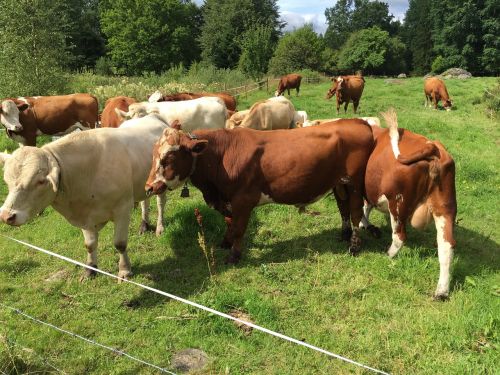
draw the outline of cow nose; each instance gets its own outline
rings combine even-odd
[[[2,211],[1,216],[1,220],[5,223],[9,225],[13,225],[15,223],[16,217],[16,213],[13,213],[9,211]]]
[[[146,191],[146,196],[149,197],[153,194],[153,187],[150,185],[146,185],[145,189]]]

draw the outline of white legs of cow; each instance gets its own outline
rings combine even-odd
[[[114,245],[119,254],[119,268],[118,277],[125,279],[127,279],[132,276],[131,265],[127,252],[128,234],[128,230],[132,208],[133,204],[132,206],[126,208],[121,211],[117,211],[114,221]]]
[[[166,202],[166,193],[157,195],[157,209],[158,215],[156,227],[155,232],[158,237],[164,232],[163,218],[164,220],[164,210]],[[141,202],[141,223],[139,231],[140,234],[143,234],[148,231],[154,229],[149,223],[149,209],[150,199],[148,198]]]

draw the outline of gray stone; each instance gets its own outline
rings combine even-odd
[[[461,74],[457,76],[457,79],[467,79],[473,77],[470,75],[465,74]]]
[[[172,359],[172,367],[177,371],[184,373],[201,370],[207,366],[209,362],[209,358],[207,354],[201,350],[195,349],[189,348],[191,349],[186,349],[179,352],[175,353]]]
[[[465,75],[469,77],[469,78],[472,77],[472,74],[465,70],[460,68],[451,68],[449,69],[448,69],[444,72],[441,74],[446,77],[449,76],[451,77],[449,78],[457,78],[461,75]]]
[[[407,78],[407,75],[404,73],[402,73],[398,75],[397,78]]]

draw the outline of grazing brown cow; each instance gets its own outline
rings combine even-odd
[[[392,243],[388,251],[389,257],[394,257],[403,245],[406,238],[406,225],[409,220],[414,228],[421,229],[433,218],[437,231],[438,254],[440,266],[440,275],[434,298],[441,299],[447,298],[449,291],[450,269],[455,243],[453,232],[457,208],[455,186],[455,165],[453,159],[440,142],[430,141],[425,137],[397,127],[397,119],[394,111],[383,114],[390,129],[373,126],[373,134],[375,138],[375,147],[367,165],[365,181],[366,194],[369,204],[365,209],[367,219],[372,206],[389,213],[392,227]],[[370,226],[369,222],[363,219],[363,226]]]
[[[333,84],[331,88],[328,91],[326,98],[329,99],[336,94],[337,114],[339,113],[340,104],[344,104],[344,110],[346,113],[349,102],[352,101],[354,108],[354,113],[356,113],[359,103],[361,97],[363,92],[365,80],[362,76],[352,75],[346,76],[340,76],[336,78],[332,78]]]
[[[98,104],[97,100],[94,96],[87,94],[70,94],[72,95],[56,96],[26,97],[10,98],[2,100],[0,112],[2,124],[5,126],[7,134],[10,138],[26,146],[36,146],[36,136],[41,134],[57,136],[67,134],[77,129],[84,130],[95,128],[98,121]]]
[[[425,80],[424,85],[424,91],[426,99],[425,106],[429,105],[430,108],[431,104],[431,101],[434,105],[434,109],[438,109],[438,102],[441,100],[444,108],[448,111],[451,110],[452,102],[449,96],[445,83],[441,79],[434,77],[432,77]]]
[[[284,94],[285,90],[289,91],[288,92],[289,97],[290,95],[290,89],[296,88],[297,96],[299,95],[300,87],[302,76],[301,76],[297,74],[289,74],[280,78],[280,79],[277,90],[276,89],[275,96],[285,95]]]
[[[355,255],[359,252],[361,242],[359,237],[358,226],[363,214],[363,184],[365,168],[374,143],[371,127],[365,121],[348,119],[307,128],[264,132],[246,128],[226,129],[212,131],[198,130],[193,132],[194,136],[172,128],[165,131],[155,147],[153,154],[153,164],[146,186],[147,192],[156,194],[179,187],[188,179],[201,190],[206,202],[226,217],[227,230],[221,246],[232,250],[227,262],[234,263],[240,260],[242,241],[251,212],[255,206],[268,203],[290,204],[302,208],[340,187],[348,197],[348,209],[355,229],[351,237],[350,252]]]
[[[201,92],[199,93],[185,92],[168,95],[163,95],[157,91],[151,95],[149,100],[150,102],[173,101],[180,101],[196,99],[202,97],[217,97],[221,98],[224,102],[228,111],[236,111],[236,99],[232,95],[225,93],[221,93]]]
[[[105,127],[118,128],[125,120],[120,116],[116,113],[115,109],[117,108],[125,112],[128,112],[129,105],[137,102],[134,98],[123,96],[119,96],[108,99],[106,102],[105,107],[101,115],[101,127]]]

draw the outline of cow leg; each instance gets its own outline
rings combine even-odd
[[[97,256],[98,234],[98,229],[92,230],[88,230],[82,229],[82,234],[83,232],[85,246],[87,249],[87,259],[86,264],[94,268],[97,268]],[[82,282],[96,275],[96,271],[92,270],[86,268],[83,274],[80,279],[81,283]]]
[[[116,217],[114,221],[114,245],[116,249],[119,253],[119,262],[118,266],[119,268],[118,277],[125,279],[128,279],[132,274],[130,261],[127,252],[128,230],[130,219],[131,207],[126,207],[126,208],[117,213]]]
[[[299,85],[296,89],[297,94],[297,98],[299,95],[300,87]]]
[[[390,201],[389,204],[389,211],[391,223],[392,233],[392,241],[391,245],[388,250],[388,254],[391,259],[396,256],[406,240],[406,216],[402,212],[402,208],[400,204]]]
[[[350,221],[350,212],[349,203],[348,199],[347,194],[343,185],[337,185],[333,190],[336,201],[341,217],[342,222],[341,237],[341,241],[349,241],[352,236],[352,229]]]
[[[291,96],[290,92],[290,88],[287,88],[287,90],[289,97]]]
[[[348,107],[349,101],[346,101],[344,104],[344,113],[346,113]]]
[[[353,103],[354,109],[354,113],[356,114],[359,103],[359,101],[354,101]]]
[[[341,104],[339,100],[338,99],[338,95],[337,98],[337,103],[336,101],[337,105],[336,109],[337,111],[337,115],[339,114],[340,104]]]
[[[435,93],[432,93],[431,96],[432,96],[432,100],[434,107],[435,110],[439,109],[438,108],[438,101]]]
[[[440,274],[436,290],[434,296],[435,299],[439,300],[443,300],[448,298],[450,278],[450,270],[453,257],[453,247],[454,243],[453,234],[453,221],[449,217],[433,215],[437,232],[438,255],[440,266]]]
[[[355,256],[359,254],[361,247],[361,239],[359,233],[359,225],[363,216],[363,197],[359,191],[357,192],[353,186],[347,184],[347,188],[349,197],[349,204],[351,219],[353,230],[350,241],[349,251],[351,255]]]
[[[372,236],[375,238],[380,238],[381,236],[381,232],[379,228],[375,226],[369,221],[369,218],[371,211],[375,207],[366,201],[364,202],[363,211],[363,216],[361,220],[360,227],[366,229],[370,234]]]
[[[163,226],[164,218],[164,210],[167,198],[165,193],[163,193],[157,196],[157,209],[158,213],[156,229],[156,235],[159,236],[164,232],[164,224]]]
[[[143,234],[154,229],[150,224],[149,221],[149,211],[150,203],[149,198],[146,198],[146,199],[140,202],[141,208],[141,222],[139,230],[139,234]]]
[[[233,244],[232,227],[232,218],[227,216],[225,216],[226,230],[222,243],[220,245],[221,248],[225,249],[229,249],[231,248]]]
[[[233,214],[231,223],[231,227],[232,243],[231,252],[226,259],[226,263],[234,264],[238,263],[241,257],[241,252],[242,244],[244,236],[248,223],[252,210],[255,204],[252,205],[238,202],[232,202]]]

